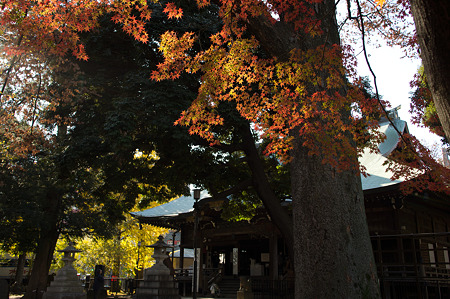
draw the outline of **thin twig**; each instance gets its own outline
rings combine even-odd
[[[34,134],[33,133],[33,130],[35,122],[36,119],[35,119],[37,107],[38,100],[39,100],[42,83],[42,77],[40,73],[39,76],[39,84],[36,96],[35,95],[34,108],[33,106],[32,121],[30,131],[30,135]]]
[[[1,100],[7,86],[10,76],[11,73],[17,62],[18,61],[20,60],[21,56],[22,55],[14,55],[11,61],[10,65],[6,71],[6,73],[2,88],[0,94],[0,102]],[[20,35],[17,44],[19,47],[23,39],[23,35]]]
[[[365,33],[364,21],[363,20],[362,12],[359,0],[356,0],[358,11],[358,18],[360,22],[360,28],[362,35],[362,41],[363,51],[366,63],[373,78],[374,86],[375,90],[376,98],[382,109],[386,117],[389,122],[394,128],[404,142],[407,144],[406,140],[403,135],[398,129],[393,122],[389,115],[389,114],[383,104],[382,104],[378,90],[377,82],[375,73],[374,72],[369,61],[367,52],[366,48]]]
[[[361,24],[362,41],[363,51],[367,66],[368,66],[369,70],[373,77],[375,92],[377,101],[381,107],[387,119],[399,136],[403,142],[407,147],[411,147],[413,153],[418,160],[422,162],[423,166],[429,168],[427,164],[420,156],[411,144],[411,143],[407,141],[403,133],[399,131],[399,130],[393,122],[388,113],[386,109],[382,103],[379,95],[378,88],[376,80],[376,76],[373,70],[369,61],[367,52],[365,44],[365,31],[363,19],[361,11],[361,8],[359,0],[356,0],[357,5],[358,9],[358,17]]]

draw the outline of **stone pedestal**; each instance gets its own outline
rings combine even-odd
[[[164,259],[168,258],[166,251],[167,248],[171,247],[164,242],[162,236],[159,236],[159,241],[149,247],[154,248],[154,254],[151,256],[155,259],[155,263],[151,268],[145,269],[143,279],[140,283],[133,298],[134,299],[179,299],[180,297],[178,293],[178,286],[170,272],[169,268],[163,263]]]
[[[81,281],[78,279],[77,272],[72,265],[74,260],[74,254],[80,251],[73,247],[73,243],[69,243],[69,246],[63,250],[60,250],[60,252],[64,252],[64,258],[62,259],[65,263],[65,266],[58,271],[53,281],[47,289],[47,290],[43,295],[43,299],[86,299],[86,294],[82,285]]]
[[[240,288],[238,292],[237,293],[237,299],[254,299],[254,297],[251,286],[251,281],[250,277],[240,277]]]
[[[9,297],[9,285],[7,280],[5,279],[0,279],[0,299],[8,299]]]

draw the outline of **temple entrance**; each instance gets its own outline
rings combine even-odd
[[[263,276],[268,275],[269,265],[270,261],[269,256],[269,239],[256,239],[252,240],[242,240],[240,243],[240,266],[239,275],[250,276]]]
[[[211,262],[212,268],[217,268],[222,270],[222,274],[225,276],[237,275],[237,266],[238,260],[237,253],[237,249],[232,246],[216,246],[212,248],[211,255]]]
[[[222,274],[225,276],[267,276],[268,274],[270,261],[269,240],[267,239],[255,239],[251,240],[241,240],[238,244],[228,245],[219,245],[211,246],[208,255],[211,259],[206,263],[208,268],[221,269]]]

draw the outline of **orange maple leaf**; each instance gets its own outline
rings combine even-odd
[[[183,12],[181,8],[177,8],[175,4],[172,2],[168,2],[170,3],[167,3],[165,8],[164,8],[163,12],[167,14],[169,18],[181,18],[183,14]]]
[[[381,8],[383,6],[386,1],[387,0],[375,0],[375,1]]]
[[[197,4],[199,8],[203,8],[209,5],[210,5],[210,1],[208,0],[197,0]]]
[[[83,44],[78,44],[76,48],[73,51],[74,56],[81,60],[87,61],[88,59],[88,57],[86,53],[85,48]]]
[[[182,17],[183,15],[183,11],[181,8],[177,8],[175,4],[172,2],[170,2],[166,4],[166,6],[163,11],[166,13],[170,20],[172,18],[176,18],[178,19]]]

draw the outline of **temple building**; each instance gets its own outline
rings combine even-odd
[[[360,161],[367,169],[368,176],[361,177],[365,200],[366,213],[373,250],[377,266],[383,298],[450,298],[450,262],[449,258],[450,236],[450,202],[448,196],[429,192],[416,193],[405,196],[400,189],[401,180],[391,180],[392,173],[388,172],[383,164],[401,141],[398,131],[403,133],[408,131],[406,121],[400,120],[395,109],[391,113],[392,122],[385,121],[380,123],[380,129],[386,136],[386,140],[378,146],[379,153],[365,152]],[[196,271],[195,280],[198,292],[208,294],[212,283],[217,284],[221,290],[222,297],[236,298],[236,293],[239,287],[239,277],[250,277],[254,298],[293,298],[293,271],[282,236],[270,220],[263,207],[256,211],[254,217],[249,221],[231,222],[221,219],[221,210],[227,199],[213,198],[204,193],[199,195],[196,212],[193,207],[197,200],[192,196],[184,196],[157,207],[132,214],[141,222],[167,228],[180,233],[178,261],[176,265],[182,295],[192,291],[194,268]],[[193,249],[196,254],[198,267],[192,267]],[[288,211],[291,203],[288,199],[282,203]],[[194,222],[198,219],[197,228]]]

